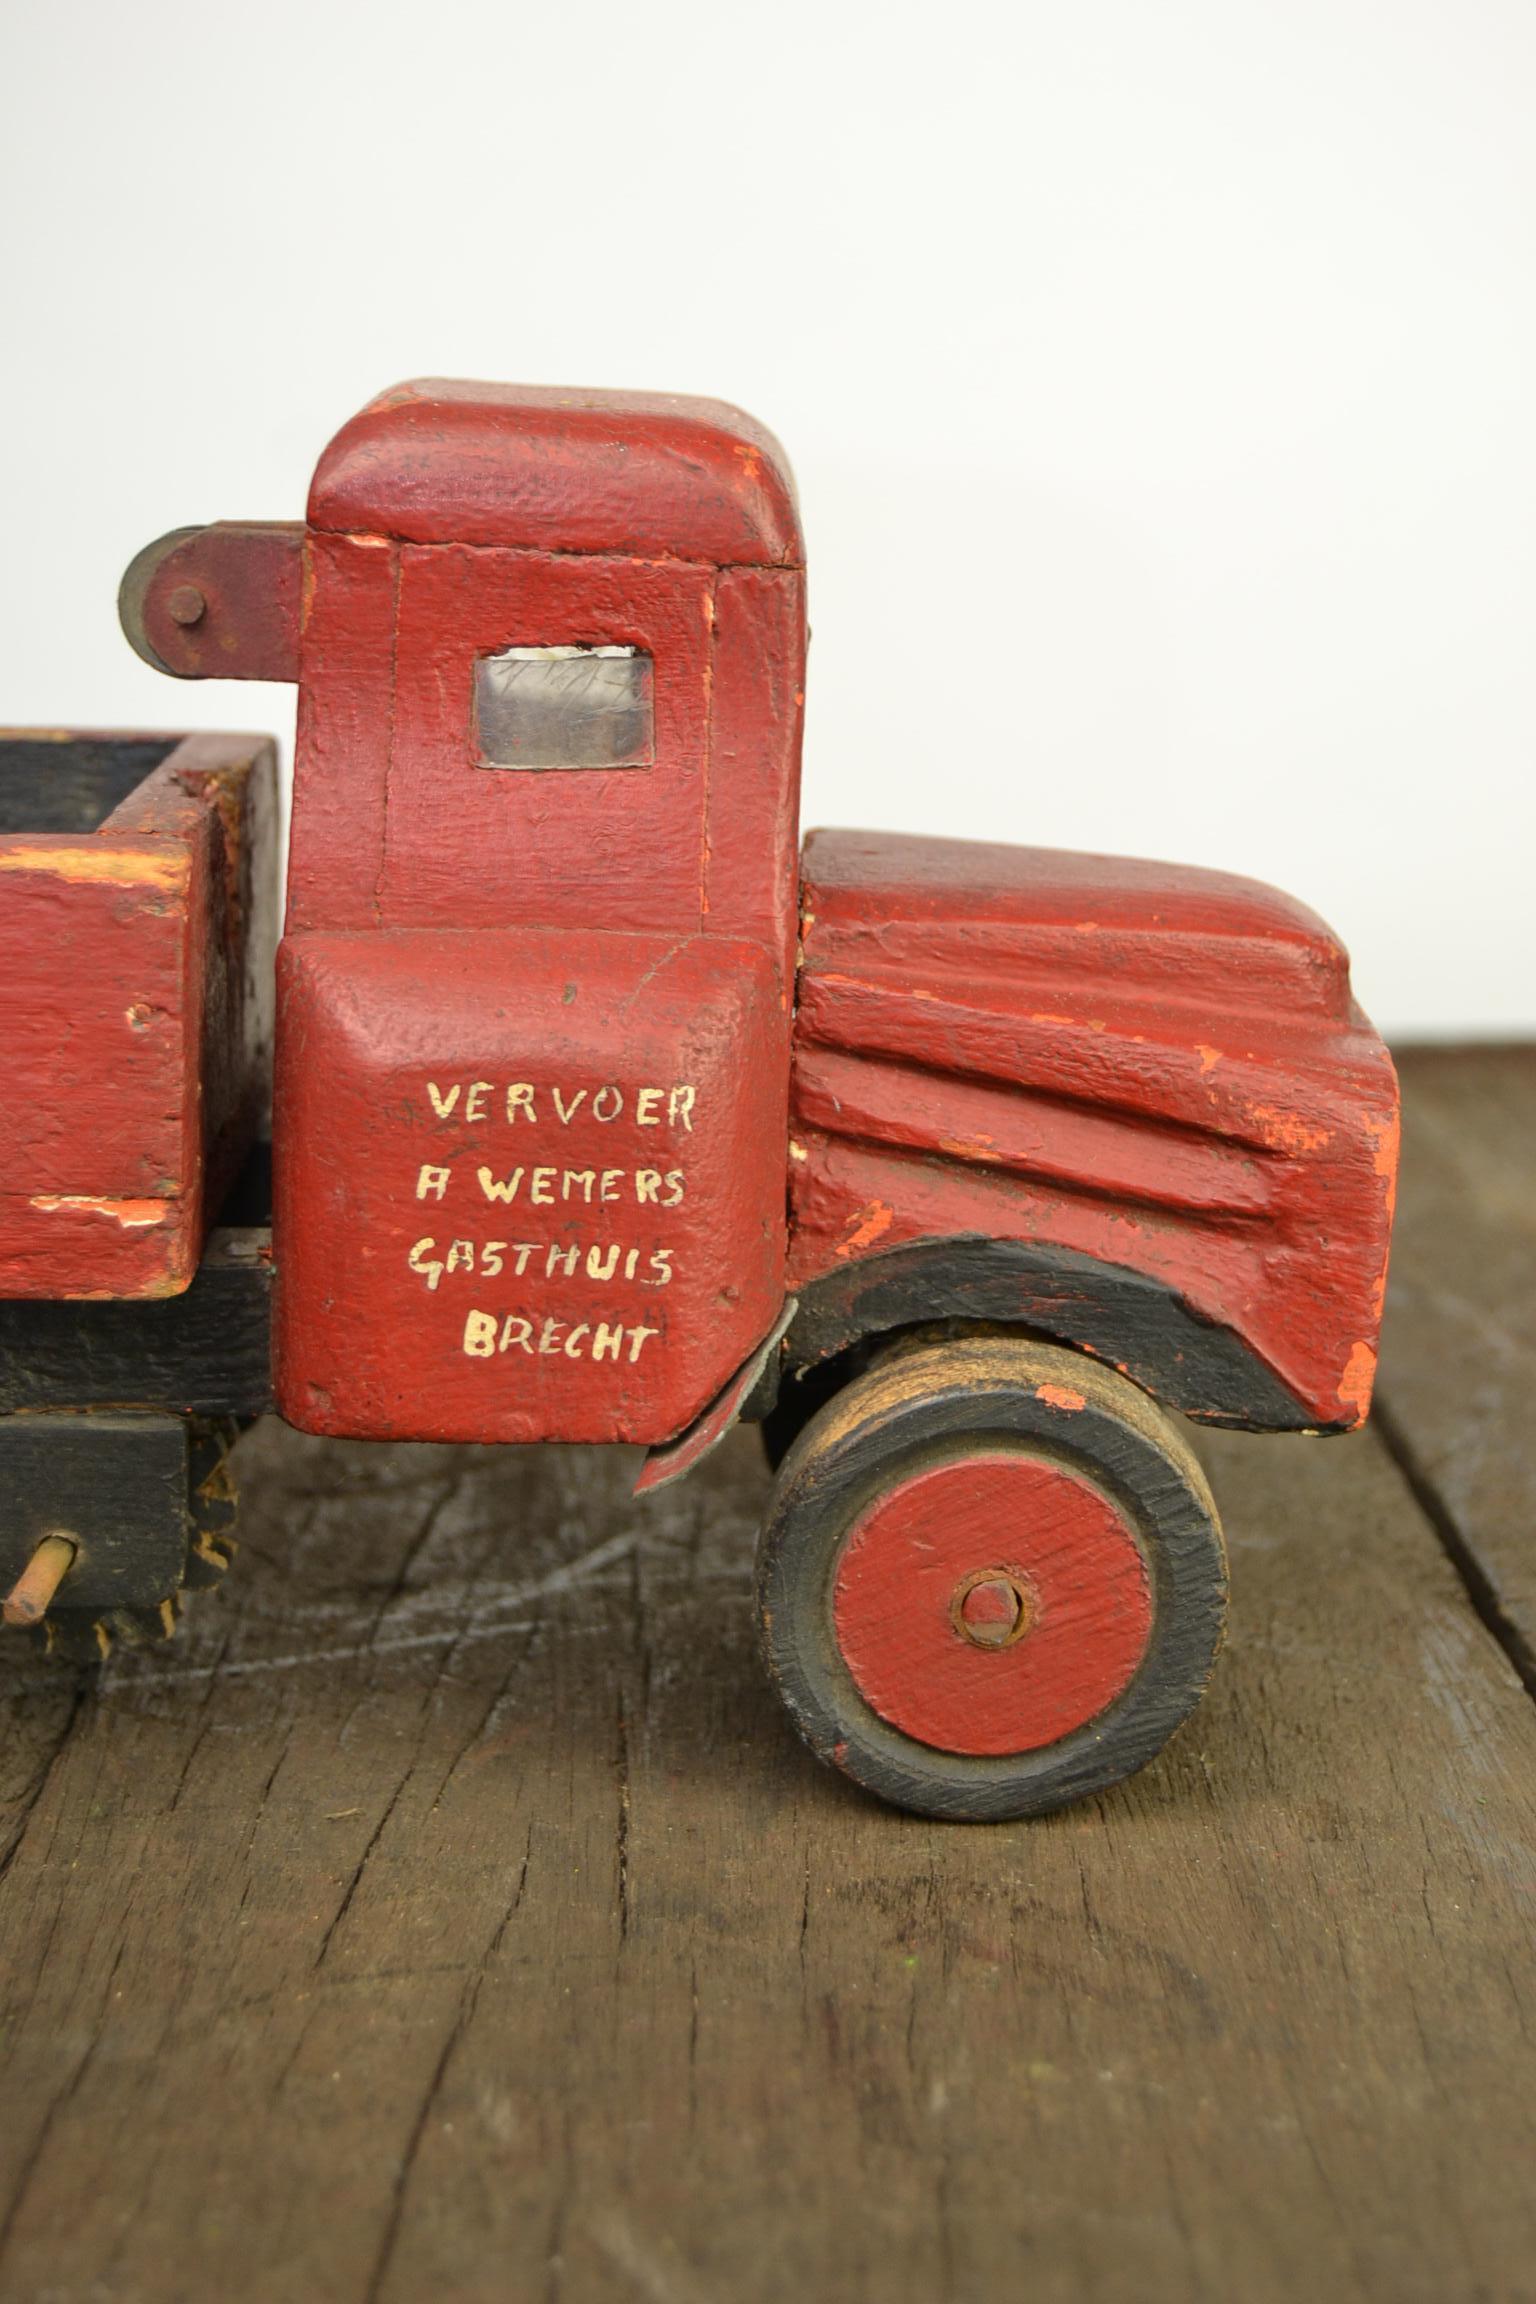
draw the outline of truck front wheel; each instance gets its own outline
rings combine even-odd
[[[1225,1552],[1215,1507],[1196,1458],[1179,1431],[1135,1384],[1079,1354],[995,1332],[902,1348],[848,1385],[809,1421],[783,1460],[758,1552],[757,1603],[766,1666],[795,1724],[817,1755],[900,1808],[941,1818],[983,1821],[1042,1813],[1120,1782],[1152,1758],[1199,1702],[1222,1638],[1227,1588]]]

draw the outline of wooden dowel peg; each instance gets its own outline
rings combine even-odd
[[[56,1532],[45,1537],[38,1545],[25,1569],[3,1603],[3,1618],[8,1625],[22,1627],[34,1625],[42,1620],[75,1558],[77,1545],[69,1535]]]

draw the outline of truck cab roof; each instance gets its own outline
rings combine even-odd
[[[699,562],[719,566],[801,566],[805,558],[793,480],[783,449],[765,427],[727,403],[683,396],[420,379],[379,395],[337,434],[319,460],[307,506],[311,529],[408,541]]]

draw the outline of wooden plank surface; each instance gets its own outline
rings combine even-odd
[[[1399,1058],[1407,1114],[1397,1236],[1393,1250],[1381,1393],[1381,1429],[1463,1567],[1482,1610],[1536,1695],[1536,1244],[1536,1048],[1417,1049]]]
[[[681,1487],[632,1502],[633,1456],[575,1449],[374,1448],[309,1440],[268,1423],[242,1444],[247,1549],[171,1651],[125,1659],[79,1687],[12,1649],[0,1658],[6,1733],[0,1770],[0,2296],[62,2304],[174,2299],[480,2300],[957,2299],[1516,2299],[1536,2297],[1532,1923],[1536,1710],[1473,1603],[1432,1515],[1381,1439],[1201,1438],[1233,1542],[1234,1628],[1206,1706],[1153,1769],[1108,1797],[1040,1824],[951,1828],[895,1817],[818,1768],[784,1731],[752,1657],[746,1593],[765,1481],[749,1431]],[[1408,1362],[1417,1310],[1398,1310],[1392,1352]],[[1415,1272],[1411,1205],[1399,1260]]]

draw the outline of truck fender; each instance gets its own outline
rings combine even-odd
[[[799,1286],[797,1312],[785,1338],[785,1359],[801,1375],[875,1336],[945,1320],[1012,1326],[1074,1346],[1118,1368],[1163,1404],[1201,1422],[1264,1431],[1320,1430],[1314,1418],[1274,1371],[1234,1329],[1206,1318],[1175,1290],[1143,1273],[1060,1248],[977,1235],[961,1235],[906,1244],[865,1257]]]
[[[796,1316],[797,1300],[790,1297],[774,1327],[720,1392],[680,1435],[649,1450],[635,1482],[634,1494],[649,1493],[683,1476],[717,1446],[757,1388],[771,1358]]]

